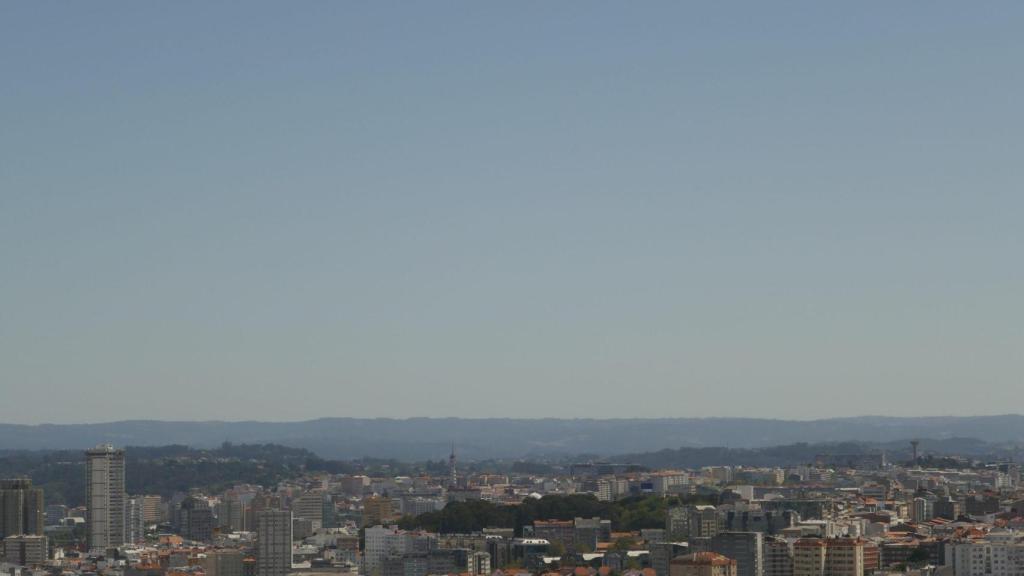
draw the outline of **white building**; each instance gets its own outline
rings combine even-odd
[[[654,494],[665,495],[672,492],[678,492],[677,487],[689,486],[689,475],[683,472],[668,471],[654,473],[649,476]]]
[[[991,532],[985,539],[953,544],[946,547],[946,564],[953,567],[954,576],[1024,576],[1024,538],[1013,531]]]
[[[911,519],[915,522],[921,523],[930,520],[934,517],[934,505],[932,500],[922,497],[917,497],[912,501],[911,515]]]
[[[385,558],[400,556],[406,554],[427,552],[437,547],[437,539],[436,535],[423,532],[408,532],[400,529],[396,526],[385,527],[379,525],[365,528],[365,540],[363,560],[365,573],[369,573],[381,566]]]
[[[126,539],[128,543],[138,543],[145,540],[145,508],[144,497],[140,496],[127,498],[126,505],[125,519]]]

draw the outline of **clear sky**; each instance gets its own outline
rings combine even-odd
[[[323,416],[759,416],[802,419],[856,414],[987,414],[1019,411],[1024,370],[1024,73],[1024,2],[550,2],[0,2],[0,422],[87,422],[134,418],[291,420]]]

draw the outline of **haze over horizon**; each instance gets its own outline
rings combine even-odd
[[[461,419],[439,418],[395,419],[327,419],[299,422],[220,422],[216,421],[178,422],[139,420],[110,423],[36,426],[0,424],[0,450],[80,450],[107,443],[122,447],[183,445],[195,448],[214,448],[226,442],[237,444],[275,444],[310,450],[324,457],[349,459],[363,456],[408,459],[448,457],[453,441],[461,454],[478,458],[513,458],[559,454],[616,456],[664,450],[718,448],[743,450],[803,445],[800,452],[810,447],[839,446],[841,450],[909,450],[911,440],[917,440],[923,450],[946,454],[1005,455],[1017,453],[1024,444],[1024,415],[969,417],[893,418],[866,417],[803,421],[721,418],[619,419]]]
[[[1024,76],[1015,73],[1024,51],[1022,3],[864,3],[842,6],[807,2],[687,5],[675,3],[306,3],[7,3],[0,6],[0,353],[0,423],[160,420],[297,421],[320,417],[761,417],[804,420],[853,415],[1003,414],[1019,403],[1024,361],[1022,141]]]
[[[938,414],[917,416],[872,414],[810,418],[782,418],[717,415],[699,416],[635,416],[623,415],[604,417],[581,416],[575,417],[541,416],[534,417],[520,416],[468,417],[446,415],[395,416],[351,416],[347,415],[319,416],[292,420],[258,419],[228,419],[206,418],[202,419],[176,418],[133,418],[102,420],[86,420],[63,422],[48,421],[26,422],[0,422],[0,425],[31,426],[85,426],[115,424],[127,422],[182,423],[215,423],[236,424],[253,423],[296,424],[319,421],[343,419],[408,421],[417,420],[503,420],[524,421],[539,420],[578,421],[638,421],[669,420],[747,420],[804,423],[824,421],[884,419],[900,420],[964,418],[1011,417],[1024,416],[1023,412],[1005,412],[989,414]]]

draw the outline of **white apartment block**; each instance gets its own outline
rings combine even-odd
[[[986,539],[954,544],[946,547],[946,564],[953,567],[955,576],[1024,576],[1024,536],[1011,531],[990,533]]]

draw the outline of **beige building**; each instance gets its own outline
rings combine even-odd
[[[810,538],[797,540],[793,547],[793,576],[864,576],[864,543],[861,539],[845,538],[826,539]]]
[[[162,507],[162,499],[160,495],[142,495],[143,519],[146,525],[157,524],[163,521],[164,517]]]
[[[207,552],[205,558],[201,559],[200,563],[203,568],[205,576],[243,576],[243,562],[244,558],[241,550],[235,549],[215,549]]]
[[[737,576],[737,564],[735,560],[713,552],[699,552],[677,557],[670,562],[670,576]]]
[[[369,527],[379,525],[387,525],[394,517],[392,502],[390,498],[379,496],[372,496],[364,500],[363,507],[363,527]]]
[[[292,509],[293,515],[297,518],[301,518],[313,522],[314,528],[315,529],[323,526],[323,515],[325,495],[322,491],[314,490],[304,494],[297,498],[292,502]]]

